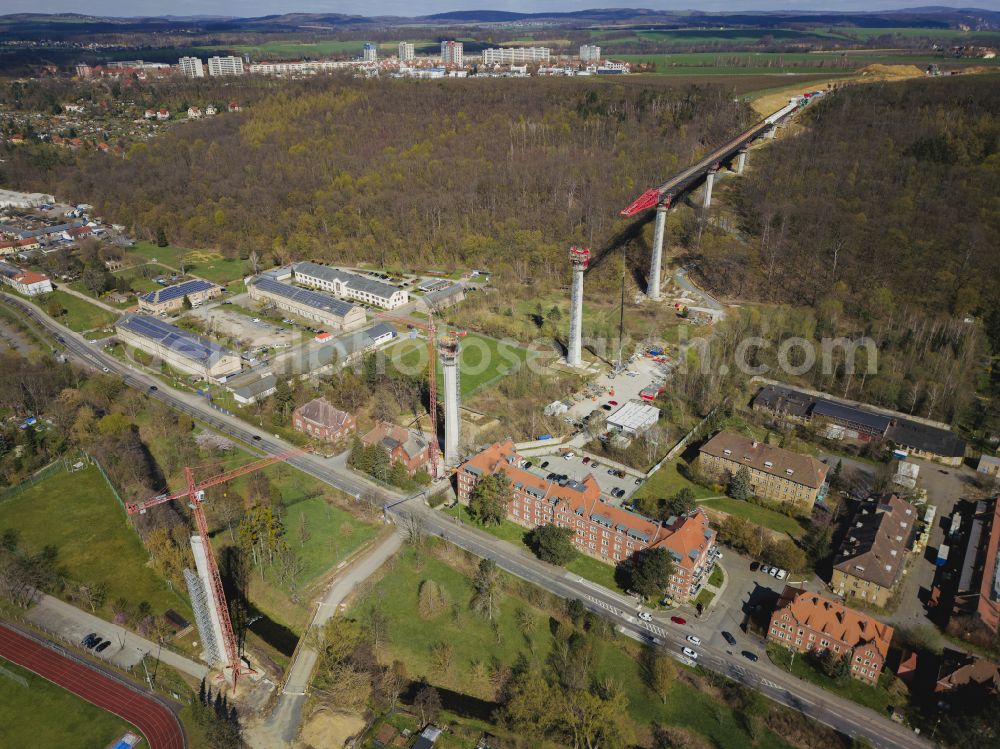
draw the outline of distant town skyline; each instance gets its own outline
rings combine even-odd
[[[8,0],[4,5],[3,13],[76,13],[114,17],[175,16],[214,16],[247,17],[289,13],[336,13],[367,16],[387,15],[408,17],[456,11],[482,9],[528,13],[565,12],[614,7],[658,10],[695,10],[709,12],[784,11],[839,12],[888,11],[922,6],[902,0],[700,0],[671,0],[655,2],[629,2],[618,5],[604,3],[599,0],[489,0],[485,2],[470,0],[427,0],[417,3],[400,0],[300,0],[293,5],[276,0],[131,0],[125,8],[118,0],[94,0],[85,4],[68,0]],[[976,0],[972,2],[935,3],[936,6],[1000,10],[1000,0]]]

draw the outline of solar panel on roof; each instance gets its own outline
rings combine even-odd
[[[167,287],[149,293],[141,297],[143,301],[150,303],[163,303],[190,294],[206,290],[211,288],[215,285],[202,279],[195,279]]]
[[[278,295],[296,302],[300,303],[341,316],[347,315],[356,306],[351,303],[334,298],[315,291],[300,288],[269,278],[261,277],[256,280],[255,284],[259,290]]]
[[[214,356],[223,356],[232,353],[223,347],[209,340],[183,330],[154,318],[142,315],[130,315],[122,318],[118,324],[138,334],[155,341],[174,352],[193,360],[206,363]]]

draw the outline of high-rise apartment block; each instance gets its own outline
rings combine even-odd
[[[579,55],[581,63],[598,62],[601,60],[601,47],[594,45],[581,45],[579,49]]]
[[[195,57],[181,57],[178,61],[178,70],[187,77],[198,78],[205,76],[204,67],[202,60]]]
[[[400,62],[407,62],[415,60],[415,48],[413,43],[405,42],[399,42],[399,48],[398,55]]]
[[[208,71],[210,76],[224,76],[243,75],[245,71],[242,58],[235,56],[216,56],[208,58]]]
[[[464,64],[464,46],[462,42],[450,41],[441,41],[441,59],[443,65],[448,66],[462,67]]]

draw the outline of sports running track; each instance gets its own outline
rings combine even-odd
[[[162,704],[97,670],[90,668],[0,624],[0,655],[136,726],[147,739],[150,749],[185,749],[186,741],[177,717]]]

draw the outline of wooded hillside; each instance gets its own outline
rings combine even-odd
[[[228,254],[253,249],[273,252],[278,259],[371,260],[496,266],[515,260],[539,270],[578,240],[598,247],[625,224],[616,212],[658,178],[731,133],[753,116],[722,87],[678,89],[647,81],[512,80],[364,81],[330,78],[275,95],[241,116],[188,124],[148,143],[133,147],[125,160],[93,159],[86,168],[65,177],[61,192],[97,205],[104,216],[135,228],[139,236],[152,237],[160,226],[174,244],[217,248]]]
[[[748,177],[737,184],[739,207],[751,241],[709,249],[701,270],[715,286],[737,296],[816,305],[829,298],[841,299],[847,312],[878,319],[903,302],[919,305],[932,314],[961,315],[985,312],[1000,301],[1000,119],[1000,79],[978,76],[965,79],[938,79],[849,87],[824,100],[804,122],[806,129],[754,154]]]

